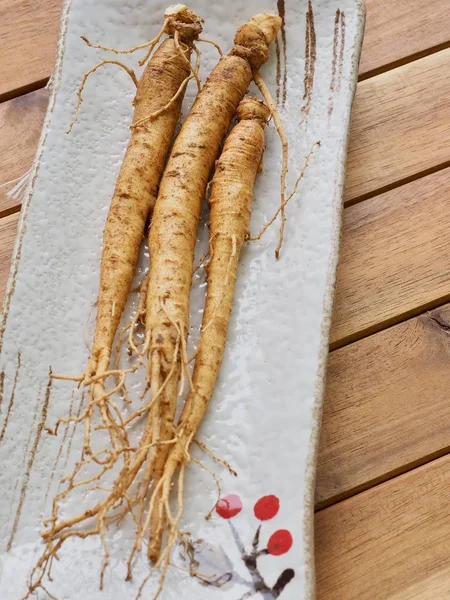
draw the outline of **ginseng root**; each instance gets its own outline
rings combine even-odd
[[[252,79],[252,69],[259,69],[269,56],[269,44],[275,39],[281,23],[280,17],[266,14],[256,16],[237,30],[232,50],[220,59],[197,98],[174,144],[161,184],[149,236],[149,250],[151,258],[146,316],[146,328],[151,337],[149,350],[150,376],[153,393],[158,393],[158,386],[164,383],[165,387],[149,418],[155,422],[152,441],[163,441],[173,438],[178,385],[181,376],[189,380],[189,372],[186,354],[186,343],[189,325],[189,304],[195,246],[201,206],[210,174],[222,143],[239,103],[244,96]],[[154,519],[150,526],[151,534],[148,552],[150,560],[157,561],[160,552],[164,513],[160,502],[156,501]],[[155,446],[149,458],[154,475],[152,488],[157,490],[169,448],[165,446]]]
[[[90,390],[91,400],[85,424],[85,452],[89,452],[91,420],[94,407],[98,407],[105,428],[109,430],[111,443],[115,452],[122,446],[128,445],[117,418],[117,412],[110,407],[110,394],[105,393],[105,380],[110,364],[113,345],[118,326],[125,307],[138,260],[139,251],[144,234],[146,223],[153,210],[158,191],[158,187],[180,114],[185,88],[191,72],[190,58],[195,42],[202,30],[202,20],[182,4],[166,10],[164,26],[152,43],[151,49],[165,32],[169,37],[160,44],[150,59],[138,83],[134,104],[133,126],[131,136],[116,183],[104,231],[97,314],[93,346],[84,377],[84,385],[95,378]],[[126,394],[123,381],[120,389]]]
[[[254,98],[246,98],[240,104],[238,110],[239,123],[234,127],[226,141],[215,171],[211,187],[209,233],[212,249],[207,271],[207,292],[201,332],[192,379],[193,387],[188,395],[175,433],[176,443],[167,449],[169,454],[158,484],[160,491],[153,508],[152,523],[149,551],[153,549],[151,538],[163,529],[167,535],[167,545],[163,553],[150,558],[167,560],[170,555],[169,545],[177,536],[176,525],[180,519],[172,517],[169,505],[169,497],[176,470],[189,462],[189,447],[200,425],[212,395],[222,361],[231,311],[240,253],[249,227],[254,184],[264,149],[264,127],[271,113],[262,102]]]
[[[92,351],[85,374],[86,380],[106,371],[109,367],[114,339],[127,299],[135,271],[146,222],[154,207],[160,181],[179,117],[186,83],[190,75],[190,55],[194,42],[202,30],[201,19],[183,5],[178,5],[178,11],[166,13],[165,30],[169,37],[161,43],[148,63],[138,84],[134,105],[133,123],[145,122],[132,128],[131,138],[118,176],[104,232],[104,239],[100,275],[100,285],[96,326]],[[156,119],[146,120],[149,116],[166,107]]]

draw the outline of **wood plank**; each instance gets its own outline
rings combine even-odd
[[[45,2],[35,2],[28,0],[0,0],[0,39],[2,43],[2,50],[0,54],[0,99],[2,100],[37,87],[50,76],[53,71],[56,53],[56,46],[59,29],[59,18],[62,4],[61,0],[45,0]]]
[[[317,591],[317,600],[442,600],[450,598],[450,504],[449,499],[450,457],[448,456],[316,514],[315,525]]]
[[[0,137],[0,182],[7,182],[22,176],[31,166],[39,140],[50,93],[43,89],[35,92],[29,93],[0,104],[0,129],[2,133]],[[0,215],[6,211],[11,210],[18,205],[18,201],[6,198],[7,191],[12,188],[14,184],[0,188]]]
[[[334,352],[330,356],[329,360],[317,476],[316,503],[319,507],[333,502],[431,459],[450,451],[450,410],[448,376],[450,361],[450,305],[446,305]]]
[[[389,65],[397,64],[408,57],[420,54],[449,42],[450,37],[447,25],[450,15],[450,4],[444,0],[397,0],[393,3],[389,0],[366,0],[367,12],[366,30],[360,66],[360,74],[366,76]],[[0,36],[7,51],[2,52],[0,63],[0,71],[4,75],[0,84],[0,95],[31,85],[48,77],[52,71],[62,0],[48,0],[44,3],[33,3],[28,0],[0,0]],[[21,61],[18,69],[19,56]]]
[[[410,57],[419,55],[449,42],[450,36],[448,25],[450,18],[450,3],[446,0],[394,0],[365,0],[367,12],[366,30],[360,65],[360,74],[365,77],[377,71],[404,61]]]
[[[332,348],[340,345],[422,311],[424,307],[436,306],[450,299],[448,236],[450,225],[450,215],[448,211],[448,199],[450,195],[450,170],[449,168],[348,208],[344,212],[344,220],[334,317],[331,336]]]
[[[352,120],[345,192],[345,201],[349,202],[411,178],[450,161],[450,79],[448,75],[450,67],[450,48],[362,82],[358,86]]]
[[[15,241],[19,215],[15,214],[0,219],[0,307],[1,305],[6,287],[11,261],[12,254]]]

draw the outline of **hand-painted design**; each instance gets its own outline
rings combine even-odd
[[[345,13],[339,9],[337,9],[335,17],[333,46],[332,67],[332,73],[330,85],[330,94],[328,110],[328,114],[330,117],[334,109],[334,96],[335,92],[339,92],[341,88],[344,61],[345,41]]]
[[[70,423],[66,421],[64,431],[58,451],[56,456],[48,483],[45,495],[44,502],[44,509],[46,504],[47,500],[54,478],[58,464],[64,448],[68,433]],[[68,418],[71,419],[72,415],[75,391],[73,390],[70,397],[69,412]]]
[[[280,42],[278,36],[275,41],[276,57],[276,102],[278,106],[280,104],[281,86],[281,57]]]
[[[274,495],[269,495],[261,498],[257,501],[254,507],[254,513],[257,519],[262,521],[269,520],[275,517],[279,510],[279,499]]]
[[[240,513],[243,507],[239,495],[231,494],[219,500],[216,506],[216,511],[218,515],[225,519],[230,519]]]
[[[285,569],[278,578],[274,586],[269,586],[266,582],[258,567],[258,558],[262,556],[280,556],[288,552],[293,544],[293,539],[291,534],[288,530],[282,529],[275,531],[270,537],[266,548],[260,548],[260,534],[263,523],[274,518],[278,514],[280,507],[279,499],[274,495],[268,495],[261,498],[255,503],[253,510],[255,516],[261,522],[258,526],[254,535],[250,552],[246,550],[245,545],[232,521],[243,509],[242,500],[235,494],[231,494],[219,500],[216,506],[216,513],[228,522],[232,536],[241,556],[243,562],[250,576],[250,580],[245,579],[235,571],[231,560],[223,549],[203,540],[198,540],[189,544],[186,551],[189,562],[189,573],[194,576],[204,585],[220,589],[228,589],[235,584],[243,585],[249,588],[239,600],[244,600],[253,596],[258,593],[266,600],[273,600],[279,597],[287,585],[295,577],[294,569]]]
[[[281,102],[284,107],[286,101],[287,89],[287,51],[286,40],[285,17],[285,0],[277,0],[277,4],[278,14],[282,20],[281,31],[280,29],[282,51],[283,65],[283,70],[281,66],[281,53],[279,41],[277,37],[276,44],[277,72],[277,104]]]
[[[314,14],[311,0],[308,0],[308,7],[306,15],[305,46],[305,62],[304,85],[304,92],[303,99],[305,103],[301,110],[308,116],[311,107],[312,95],[314,84],[315,70],[317,53],[316,48],[316,38]]]
[[[246,553],[245,549],[240,539],[237,531],[230,520],[229,524],[237,545],[241,552],[241,557],[251,576],[252,580],[252,588],[242,596],[240,600],[244,600],[251,597],[257,593],[262,594],[264,600],[272,600],[279,597],[286,586],[294,577],[295,573],[293,569],[285,569],[279,577],[273,587],[268,586],[258,568],[257,561],[260,556],[272,554],[269,548],[259,549],[261,526],[260,524],[255,533],[252,544],[252,549],[250,553]],[[292,545],[286,546],[286,550],[273,555],[281,555],[288,551]]]
[[[13,526],[11,532],[7,545],[7,551],[10,551],[16,534],[23,508],[31,472],[37,452],[41,437],[47,418],[52,386],[52,371],[49,367],[49,376],[40,420],[38,424],[35,437],[24,476],[22,482],[20,497],[14,520]],[[40,397],[40,390],[39,392],[39,399]]]
[[[12,299],[15,290],[17,273],[22,253],[24,227],[19,222],[18,240],[15,253],[11,265],[10,273],[6,290],[3,301],[3,305],[0,305],[1,316],[0,329],[0,357],[2,352],[3,347],[4,333],[5,331]],[[22,214],[24,214],[24,205],[27,209],[29,202],[29,198],[28,201],[22,205]],[[44,149],[40,149],[41,154]]]
[[[269,554],[276,556],[282,555],[289,551],[293,543],[293,539],[291,533],[287,530],[276,530],[271,536],[268,542],[267,547]]]
[[[66,470],[69,460],[76,429],[80,420],[79,419],[85,399],[85,392],[82,392],[80,401],[76,415],[76,419],[74,420],[72,430],[70,435],[65,458],[64,463],[62,469],[63,474]],[[60,481],[58,488],[58,493],[62,482]]]
[[[194,577],[203,585],[218,588],[222,590],[230,589],[234,584],[238,583],[248,585],[249,583],[242,579],[238,573],[234,570],[232,562],[222,547],[200,539],[189,543],[185,548],[189,565],[189,573]]]
[[[4,371],[1,371],[0,374],[0,415],[1,413],[1,407],[3,402],[4,386],[4,381],[5,375]]]
[[[41,389],[40,387],[35,408],[34,413],[32,424],[30,428],[22,458],[20,469],[20,473],[25,472],[27,460],[31,444],[31,442],[38,418],[39,414],[40,401],[41,397]],[[20,479],[21,478],[17,477],[15,483],[14,489],[12,495],[12,499],[9,511],[7,522],[10,522],[14,506],[14,501],[19,483]]]
[[[14,403],[16,388],[21,366],[21,353],[18,351],[16,369],[14,377],[13,386],[5,418],[0,434],[0,444],[4,437],[9,421],[9,419]],[[2,390],[3,392],[3,385]]]

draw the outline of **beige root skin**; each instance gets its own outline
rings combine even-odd
[[[180,327],[186,336],[189,316],[189,296],[192,277],[194,251],[201,204],[210,171],[240,99],[245,93],[251,78],[251,69],[246,61],[234,56],[223,58],[207,80],[176,141],[163,178],[150,232],[149,245],[151,259],[146,329],[151,332],[151,351],[161,355],[160,364],[163,379],[167,377]],[[173,421],[176,402],[178,381],[181,374],[181,356],[177,361],[177,367],[172,376],[173,384],[165,391],[162,406],[166,409],[172,406],[172,414],[164,417]],[[158,526],[149,545],[148,554],[154,560],[158,557],[162,529]],[[161,299],[164,299],[165,311],[161,308]],[[164,456],[157,463],[164,462]],[[152,372],[152,379],[157,375]]]
[[[179,94],[173,105],[153,120],[133,129],[129,145],[120,170],[105,227],[96,328],[92,353],[86,372],[87,378],[108,368],[115,334],[124,309],[135,270],[146,221],[154,206],[163,169],[179,116],[183,94]],[[173,38],[168,38],[156,51],[146,68],[139,83],[135,100],[134,122],[138,122],[166,105],[171,101],[189,75],[189,71],[185,63],[181,60]]]
[[[160,181],[179,117],[186,85],[191,76],[190,57],[194,42],[201,32],[201,19],[183,5],[177,5],[173,11],[166,12],[166,19],[163,27],[156,38],[150,43],[150,52],[164,33],[171,35],[157,49],[148,63],[137,86],[134,108],[132,135],[117,180],[104,232],[96,326],[92,351],[85,373],[85,382],[94,375],[103,375],[109,368],[115,335],[125,306],[137,264],[139,251],[147,220],[154,207]],[[93,390],[94,397],[104,395],[104,381],[100,380]],[[112,423],[103,409],[103,420],[105,427]],[[127,396],[125,387],[122,392]]]
[[[177,443],[171,447],[159,482],[162,486],[151,520],[152,524],[148,552],[151,559],[156,563],[161,555],[161,532],[166,531],[169,540],[173,539],[174,532],[171,527],[167,506],[173,478],[178,467],[189,461],[189,446],[200,425],[212,395],[223,357],[235,285],[239,256],[249,226],[254,184],[264,147],[264,127],[270,115],[269,111],[263,103],[253,98],[246,98],[240,104],[238,110],[239,123],[234,127],[225,143],[221,156],[217,162],[211,189],[210,236],[213,246],[208,267],[207,282],[207,293],[201,333],[193,374],[193,387],[187,397],[176,432]]]

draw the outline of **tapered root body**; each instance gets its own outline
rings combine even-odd
[[[217,163],[214,177],[211,186],[209,231],[212,249],[207,271],[207,295],[203,317],[201,334],[197,352],[193,377],[194,390],[189,394],[180,419],[180,428],[186,440],[195,432],[203,417],[207,405],[211,397],[222,361],[232,304],[239,258],[242,246],[249,227],[254,186],[257,170],[261,162],[264,146],[264,128],[270,114],[266,106],[255,98],[246,98],[241,103],[238,110],[239,123],[234,127],[225,143],[223,151]]]
[[[237,56],[227,56],[222,58],[206,82],[186,120],[173,148],[161,185],[149,237],[149,250],[151,257],[146,329],[151,332],[151,353],[159,353],[161,358],[162,380],[166,379],[172,368],[176,344],[180,334],[187,338],[189,318],[189,301],[196,237],[202,201],[210,173],[222,142],[239,103],[251,81],[251,69],[247,61]],[[163,415],[166,422],[175,418],[177,387],[180,376],[182,356],[175,357],[176,364],[171,376],[171,383],[163,393],[162,407],[172,407],[171,415]],[[151,530],[153,534],[148,549],[149,558],[156,560],[159,554],[160,541],[159,526],[152,522]],[[158,461],[162,472],[166,456],[161,456]],[[164,436],[173,435],[165,429]],[[161,449],[161,454],[166,454],[167,449]]]
[[[173,420],[175,416],[177,383],[182,370],[188,370],[181,353],[175,357],[175,349],[181,334],[182,342],[186,340],[189,326],[189,303],[195,245],[202,200],[205,194],[207,183],[222,142],[239,105],[247,90],[252,78],[252,69],[257,69],[268,59],[269,53],[268,45],[272,42],[281,24],[280,18],[272,15],[259,15],[248,23],[241,26],[236,33],[233,47],[229,54],[222,57],[210,75],[195,102],[175,142],[161,183],[149,237],[149,248],[151,259],[146,315],[146,328],[151,334],[150,353],[157,352],[161,355],[162,382],[169,376],[174,379],[176,385],[168,385],[163,393],[163,406],[173,408],[166,431],[161,430],[165,438],[172,436]],[[152,518],[148,557],[155,562],[160,553],[163,526],[156,512],[164,513],[159,502],[158,507]],[[159,462],[163,465],[167,457],[163,456]],[[160,451],[162,455],[167,454],[167,447]],[[167,397],[170,393],[176,396]]]
[[[158,192],[158,188],[179,117],[184,94],[184,88],[177,98],[156,118],[132,128],[131,138],[118,176],[104,232],[104,240],[101,266],[97,318],[93,349],[86,373],[86,379],[108,369],[114,339],[126,302],[135,270],[147,220],[153,209]],[[189,61],[193,42],[201,31],[201,20],[186,8],[178,5],[178,10],[166,16],[168,35],[174,35],[177,31],[182,45],[176,43],[173,37],[167,38],[158,48],[148,63],[138,84],[134,104],[133,123],[137,123],[165,107],[174,97],[190,74]]]
[[[172,363],[174,349],[178,333],[175,324],[182,324],[186,329],[189,321],[189,294],[192,278],[194,251],[201,205],[207,183],[221,144],[239,104],[246,92],[252,78],[252,68],[268,59],[268,45],[273,39],[281,24],[280,18],[272,15],[259,15],[238,29],[235,39],[235,44],[229,55],[222,57],[209,77],[197,98],[175,142],[162,180],[153,216],[149,239],[151,262],[147,303],[147,329],[152,334],[152,348],[161,353],[166,372]]]
[[[270,113],[263,103],[253,98],[249,98],[241,102],[238,113],[240,120],[229,135],[220,158],[217,162],[216,169],[211,188],[210,207],[210,236],[212,252],[208,266],[207,283],[207,296],[205,304],[202,326],[193,375],[194,390],[188,396],[180,420],[178,433],[182,435],[185,442],[194,435],[202,420],[212,395],[221,364],[225,347],[228,325],[231,312],[240,252],[249,227],[254,185],[258,168],[261,162],[264,146],[264,127]],[[174,448],[174,455],[180,452],[181,448]]]
[[[189,393],[177,429],[177,443],[172,446],[162,476],[164,483],[161,493],[160,511],[153,518],[149,548],[149,555],[154,561],[158,557],[160,541],[157,536],[164,528],[164,515],[164,503],[169,493],[173,476],[178,466],[186,461],[189,445],[200,425],[212,395],[222,361],[231,311],[239,257],[249,226],[255,178],[261,161],[264,147],[264,128],[270,113],[263,103],[253,98],[248,98],[241,102],[238,109],[239,122],[234,128],[226,141],[220,158],[217,162],[211,189],[210,206],[210,240],[211,252],[207,278],[207,294],[200,337],[193,374],[193,388]]]

